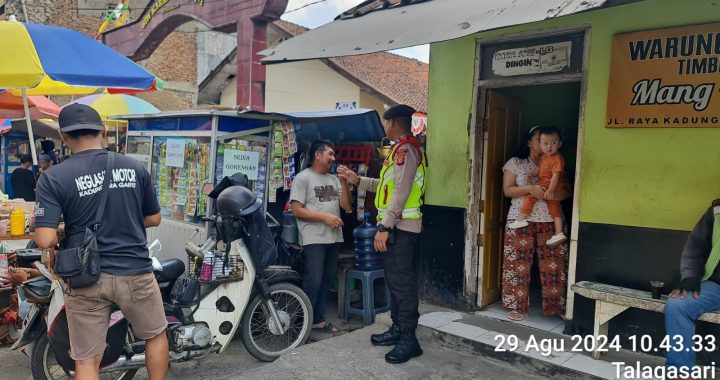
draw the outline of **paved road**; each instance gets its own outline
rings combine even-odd
[[[247,353],[241,341],[236,338],[222,355],[213,354],[200,361],[193,361],[185,363],[172,363],[168,379],[204,379],[237,378],[237,374],[256,369],[266,364],[258,361]],[[10,351],[8,346],[2,346],[0,350],[0,365],[3,373],[12,374],[12,380],[32,380],[29,359],[23,354],[16,351]],[[145,370],[141,369],[135,379],[147,379]],[[0,375],[0,378],[8,379],[10,378]]]
[[[473,379],[534,380],[538,377],[518,372],[507,364],[490,361],[478,355],[454,351],[429,340],[421,342],[424,352],[421,357],[401,365],[390,365],[384,362],[383,356],[390,348],[372,346],[369,342],[370,335],[385,330],[385,326],[378,324],[341,335],[321,340],[301,347],[272,363],[261,363],[247,353],[241,341],[236,338],[222,355],[212,354],[203,360],[171,365],[169,379],[215,380],[232,379],[264,380],[303,379],[321,380],[326,379],[390,379],[394,380],[413,379]],[[12,380],[31,380],[29,361],[22,353],[10,351],[7,347],[0,347],[0,365],[4,374],[12,374]],[[147,376],[143,368],[135,378],[146,380]],[[314,341],[327,336],[313,336]]]

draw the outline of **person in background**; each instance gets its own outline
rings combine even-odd
[[[40,174],[42,174],[50,168],[51,168],[53,164],[51,158],[48,154],[41,154],[39,157],[39,166]]]
[[[314,313],[312,330],[325,333],[338,332],[337,328],[325,320],[326,298],[331,285],[337,275],[339,254],[343,240],[342,227],[343,223],[340,217],[340,207],[348,213],[352,212],[351,195],[346,179],[340,179],[330,172],[335,159],[334,146],[331,142],[322,140],[313,143],[309,150],[309,167],[298,174],[293,181],[290,194],[290,200],[293,213],[296,217],[305,259],[305,270],[303,276],[303,287],[311,302]]]
[[[666,331],[671,347],[667,350],[666,361],[666,367],[675,367],[678,371],[683,367],[690,369],[695,366],[696,356],[695,347],[709,347],[710,343],[704,336],[696,335],[696,328],[695,323],[702,314],[720,309],[720,242],[720,200],[716,198],[706,210],[688,237],[683,250],[680,261],[680,269],[681,281],[678,287],[671,292],[664,309]]]
[[[27,201],[35,201],[35,191],[36,183],[35,176],[32,170],[32,157],[29,155],[21,155],[20,160],[21,166],[15,169],[11,175],[11,182],[14,198],[21,198]]]
[[[52,164],[56,164],[59,162],[58,161],[55,149],[55,143],[50,139],[45,139],[41,140],[40,144],[41,146],[41,153],[47,155]]]
[[[377,232],[374,241],[376,251],[382,254],[386,280],[391,292],[391,317],[393,324],[387,332],[371,335],[371,344],[381,346],[396,346],[384,356],[387,363],[395,364],[403,363],[423,353],[416,336],[416,330],[419,318],[419,286],[418,282],[419,252],[418,246],[422,229],[422,214],[421,209],[427,176],[427,161],[420,142],[411,133],[411,119],[415,109],[406,105],[399,105],[389,108],[383,115],[384,130],[388,139],[396,142],[384,162],[379,179],[360,177],[344,165],[338,168],[338,174],[360,190],[375,191],[375,204],[378,210]]]
[[[31,305],[27,300],[24,292],[20,285],[27,280],[41,276],[41,274],[37,269],[31,268],[10,268],[7,274],[0,274],[0,286],[17,286],[18,304],[18,315],[20,320],[23,320],[29,311]]]
[[[529,287],[533,261],[537,258],[539,267],[542,298],[542,310],[545,315],[556,315],[563,317],[565,313],[567,268],[569,255],[567,242],[550,247],[546,242],[556,233],[554,219],[549,210],[545,197],[547,189],[539,184],[537,175],[543,151],[539,140],[544,127],[534,126],[527,133],[524,144],[519,147],[517,156],[509,159],[503,167],[503,191],[505,196],[511,199],[504,236],[502,276],[502,301],[505,308],[509,309],[508,318],[517,321],[524,319],[529,309]],[[527,218],[528,227],[515,230],[509,226],[519,218],[521,205],[525,196],[533,196],[538,200]],[[568,186],[554,193],[552,198],[558,202],[572,196]]]

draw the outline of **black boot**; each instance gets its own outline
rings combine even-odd
[[[396,344],[400,336],[400,328],[397,324],[393,323],[389,330],[383,333],[379,334],[375,334],[371,335],[371,344],[378,346],[388,346]]]
[[[415,328],[404,327],[400,327],[400,337],[394,348],[384,356],[387,363],[395,364],[404,363],[412,358],[420,356],[423,353],[415,334]]]

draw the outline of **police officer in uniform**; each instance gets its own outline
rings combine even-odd
[[[411,133],[411,117],[415,110],[408,105],[397,105],[387,110],[383,116],[384,129],[387,137],[396,143],[384,163],[378,179],[361,177],[344,166],[338,167],[338,174],[346,179],[360,190],[375,191],[375,205],[378,210],[378,231],[374,240],[376,250],[383,255],[386,280],[391,292],[391,316],[393,324],[386,333],[372,335],[371,340],[373,345],[386,346],[395,345],[392,351],[386,354],[385,361],[394,364],[402,363],[423,354],[415,334],[419,316],[418,307],[419,303],[418,294],[417,268],[419,263],[419,252],[418,245],[422,228],[422,215],[420,209],[424,192],[427,173],[427,162],[420,143]]]

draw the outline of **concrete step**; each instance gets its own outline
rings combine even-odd
[[[619,365],[614,363],[626,363],[629,367],[638,363],[642,366],[663,366],[664,358],[640,354],[625,350],[603,353],[599,361],[592,359],[589,352],[573,352],[572,348],[577,342],[570,337],[556,332],[551,332],[511,322],[476,314],[466,313],[429,304],[421,304],[418,336],[420,340],[436,342],[452,349],[480,355],[489,360],[508,363],[517,370],[543,378],[552,378],[580,380],[613,379],[625,379]],[[378,315],[376,322],[387,326],[391,324],[389,313]],[[509,347],[509,339],[517,339],[517,344]],[[498,346],[504,342],[505,350]]]

